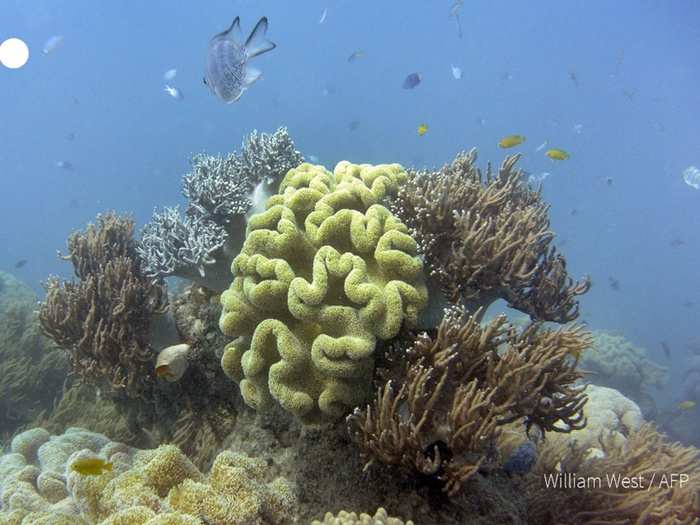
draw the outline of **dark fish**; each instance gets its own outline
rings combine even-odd
[[[419,85],[422,80],[422,76],[418,73],[410,73],[405,79],[403,83],[403,89],[412,89]]]
[[[349,121],[348,127],[350,131],[356,131],[359,127],[360,123],[358,120],[354,120],[350,122]]]
[[[262,76],[260,71],[249,66],[249,62],[254,58],[275,48],[276,44],[266,39],[265,35],[268,27],[268,19],[262,16],[246,39],[243,43],[240,25],[240,18],[236,17],[228,30],[214,36],[210,41],[208,49],[204,81],[215,96],[227,104],[236,102],[246,90]]]
[[[622,93],[626,98],[632,102],[634,101],[635,93],[635,92],[631,90],[623,89]]]
[[[666,358],[670,360],[671,358],[671,350],[667,343],[662,341],[660,344]]]
[[[687,300],[683,302],[683,306],[686,308],[692,308],[695,306],[695,302],[691,300]]]
[[[576,216],[578,214],[578,210],[575,208],[574,208],[570,210],[570,215],[572,216]]]
[[[606,184],[609,186],[612,186],[614,182],[614,179],[612,177],[608,177],[604,180],[606,180]]]
[[[76,139],[76,134],[73,132],[69,132],[66,136],[66,140],[70,142],[71,142]]]
[[[463,0],[454,0],[450,8],[449,13],[449,17],[454,18],[456,22],[458,30],[458,37],[461,39],[463,35],[462,30],[461,24],[459,16],[461,10],[463,6]]]
[[[616,291],[620,291],[620,281],[611,276],[609,276],[609,285],[612,290]]]
[[[579,86],[579,81],[575,72],[574,71],[570,71],[569,73],[569,77],[574,84],[577,89]]]
[[[350,55],[347,60],[348,63],[353,63],[357,60],[365,57],[365,52],[361,50],[357,50],[350,54]]]
[[[28,261],[25,259],[20,259],[15,263],[14,267],[17,269],[23,268],[27,263]]]
[[[685,245],[685,241],[681,239],[674,239],[669,243],[671,247],[676,248],[680,247]]]
[[[506,71],[499,73],[499,80],[503,83],[513,79],[513,77],[511,73],[507,71]]]

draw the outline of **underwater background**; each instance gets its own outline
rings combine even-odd
[[[683,179],[686,168],[700,165],[700,73],[696,54],[700,46],[700,4],[696,2],[609,1],[516,3],[426,1],[182,2],[41,1],[1,0],[0,41],[19,36],[30,48],[29,61],[18,70],[0,66],[0,225],[0,272],[27,304],[44,298],[47,277],[74,278],[70,264],[56,256],[57,249],[66,254],[66,237],[109,210],[134,218],[136,235],[158,207],[188,204],[180,189],[193,154],[225,155],[236,150],[253,130],[270,133],[284,126],[307,161],[332,169],[342,159],[359,164],[398,163],[407,168],[437,170],[463,150],[478,149],[477,166],[499,165],[506,154],[520,153],[524,180],[541,181],[556,246],[566,258],[566,271],[575,279],[590,275],[591,289],[580,297],[580,317],[601,347],[627,347],[639,376],[629,375],[618,381],[593,358],[581,362],[608,386],[637,402],[643,415],[684,446],[700,446],[700,391],[688,379],[700,381],[700,336],[696,330],[700,303],[700,190]],[[261,16],[269,18],[267,37],[278,46],[254,61],[264,75],[233,104],[222,104],[202,82],[210,37],[228,28],[236,15],[246,36]],[[182,301],[188,316],[208,319],[213,339],[225,337],[217,331],[219,312]],[[44,359],[47,342],[36,333],[20,336],[32,361]],[[236,383],[223,381],[211,391],[223,398],[238,395]],[[59,391],[69,364],[61,363],[61,375],[39,379]],[[523,135],[523,142],[505,151],[498,142],[509,135]],[[487,320],[503,311],[519,316],[501,300],[488,311]],[[559,162],[544,155],[548,148],[564,149],[570,157]],[[0,431],[6,441],[38,416],[38,411],[20,426]],[[31,411],[54,401],[29,394]],[[419,73],[422,81],[410,90],[403,86],[407,75]],[[434,523],[449,523],[454,515],[447,505]],[[59,45],[42,52],[51,37],[62,36]],[[182,291],[187,284],[171,281],[170,293]],[[160,444],[141,441],[129,444],[150,449]],[[179,90],[179,99],[164,91],[166,84]],[[172,68],[178,73],[169,81],[162,75]],[[205,472],[212,458],[196,463]],[[109,439],[125,439],[117,430]]]

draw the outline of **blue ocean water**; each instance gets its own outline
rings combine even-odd
[[[678,378],[686,344],[695,339],[700,300],[700,192],[683,183],[681,172],[689,165],[700,165],[700,74],[696,55],[700,45],[700,4],[691,0],[674,2],[624,1],[505,3],[466,1],[460,11],[461,38],[455,18],[448,16],[452,2],[399,1],[275,2],[230,1],[186,2],[39,1],[3,0],[0,6],[0,41],[15,35],[28,43],[31,54],[27,65],[15,71],[0,66],[0,269],[14,273],[37,289],[49,273],[69,277],[67,265],[56,259],[56,250],[64,248],[66,235],[108,209],[132,213],[140,225],[149,219],[154,207],[184,203],[179,184],[193,152],[231,152],[252,129],[270,132],[284,124],[300,150],[330,167],[342,159],[433,167],[449,161],[458,150],[478,147],[481,162],[499,163],[506,153],[523,152],[522,167],[535,175],[548,172],[543,194],[551,204],[552,225],[573,276],[592,275],[593,289],[582,299],[582,318],[595,327],[619,331],[666,365],[660,341],[672,348]],[[244,33],[264,14],[270,21],[269,37],[279,47],[255,61],[264,77],[235,104],[223,105],[201,84],[208,40],[240,15]],[[542,143],[569,151],[569,160],[556,163],[535,150]],[[165,94],[163,73],[172,67],[179,71],[172,82],[185,97],[178,101]],[[509,134],[524,134],[525,144],[505,152],[497,147],[498,139]],[[44,56],[40,50],[51,35],[63,35],[63,46]],[[401,89],[406,75],[420,72],[423,82],[413,90]],[[451,64],[464,70],[460,81],[452,77]],[[360,50],[365,55],[349,64],[348,56]],[[55,166],[61,160],[72,163],[71,171]],[[421,122],[429,126],[422,138],[416,131]],[[610,278],[619,281],[619,291],[610,288]],[[28,261],[24,268],[13,268],[21,258]]]

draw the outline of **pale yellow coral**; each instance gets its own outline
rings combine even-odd
[[[586,390],[588,401],[583,410],[584,415],[587,419],[587,425],[582,429],[573,431],[569,434],[561,434],[553,433],[547,434],[547,440],[554,444],[574,441],[592,457],[600,454],[600,440],[602,436],[621,447],[631,433],[639,430],[644,422],[639,406],[615,389],[593,385],[589,385]]]
[[[634,398],[647,387],[661,387],[667,383],[669,378],[668,369],[656,363],[648,358],[644,349],[635,345],[620,335],[601,331],[594,331],[594,346],[589,350],[583,352],[580,364],[581,368],[592,373],[589,380],[593,383],[614,388]]]
[[[270,483],[266,482],[266,463],[260,459],[253,459],[243,455],[225,451],[216,458],[209,475],[208,483],[198,483],[188,480],[169,492],[168,501],[171,508],[190,514],[204,517],[210,524],[283,523],[289,522],[296,503],[291,487],[286,480],[278,479]]]
[[[414,525],[410,519],[404,523],[400,518],[389,517],[385,509],[379,508],[373,517],[365,513],[361,513],[359,516],[353,512],[340,511],[336,517],[328,511],[324,517],[323,521],[314,520],[311,525]]]
[[[172,445],[163,445],[153,450],[136,451],[121,444],[109,442],[105,436],[75,429],[61,436],[54,436],[47,440],[43,466],[31,447],[21,448],[40,465],[31,464],[21,453],[0,454],[0,525],[190,525],[232,525],[257,524],[281,525],[294,522],[296,499],[291,485],[281,477],[270,481],[265,461],[230,452],[222,452],[216,459],[209,475],[203,475],[178,448]],[[113,469],[100,475],[84,476],[69,468],[75,460],[85,457],[100,457],[113,462]],[[74,447],[85,444],[97,449],[85,448],[76,451]]]

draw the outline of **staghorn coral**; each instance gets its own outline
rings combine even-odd
[[[268,199],[267,211],[251,217],[243,249],[233,262],[233,284],[221,297],[223,309],[219,325],[223,333],[236,339],[224,349],[222,369],[239,384],[246,403],[255,408],[263,408],[274,400],[304,422],[314,423],[339,417],[366,398],[374,366],[374,351],[377,340],[395,337],[404,321],[415,325],[419,312],[426,301],[426,290],[422,278],[422,264],[416,253],[416,245],[404,226],[379,202],[396,191],[405,174],[399,165],[356,165],[341,161],[332,174],[321,167],[304,164],[289,171],[280,186],[280,193]]]
[[[146,397],[153,384],[153,366],[155,355],[150,345],[157,336],[152,330],[162,326],[153,320],[158,316],[165,318],[168,312],[167,295],[163,286],[146,278],[135,249],[132,220],[111,213],[98,216],[97,225],[90,224],[85,232],[75,232],[68,238],[69,254],[63,259],[71,260],[78,282],[62,282],[57,278],[51,278],[45,283],[46,297],[40,308],[39,317],[44,333],[69,354],[73,373],[82,381],[108,390],[119,396],[136,399]],[[177,333],[169,333],[157,341],[177,339]]]
[[[253,132],[243,141],[241,153],[235,152],[224,157],[199,154],[191,157],[191,172],[183,177],[183,195],[189,200],[184,220],[176,208],[167,208],[161,213],[155,212],[152,221],[144,227],[138,249],[145,262],[145,272],[155,280],[172,275],[188,279],[210,290],[219,291],[225,290],[230,282],[230,264],[244,241],[246,215],[290,169],[300,164],[304,159],[296,149],[285,128],[280,128],[273,134]]]
[[[589,337],[579,328],[543,330],[537,322],[520,331],[507,326],[505,316],[499,316],[483,328],[478,323],[479,313],[467,317],[464,311],[455,308],[447,311],[437,330],[416,334],[413,343],[403,352],[401,343],[395,344],[393,359],[401,363],[388,369],[379,386],[375,400],[363,409],[357,409],[348,419],[350,433],[368,461],[367,466],[376,461],[398,466],[408,474],[419,474],[438,481],[447,495],[456,496],[464,482],[492,457],[501,426],[525,418],[527,429],[534,425],[543,431],[567,433],[586,425],[582,410],[586,400],[583,388],[573,385],[582,376],[576,369],[576,357],[590,342]]]
[[[413,525],[411,519],[404,523],[401,519],[388,516],[386,509],[379,508],[373,516],[362,512],[359,516],[353,512],[342,511],[335,516],[329,512],[324,517],[323,521],[314,520],[310,525]]]
[[[176,276],[188,279],[215,289],[226,287],[228,274],[224,259],[220,256],[227,238],[226,230],[217,223],[198,217],[187,216],[183,219],[177,207],[173,208],[166,207],[161,214],[155,211],[152,220],[142,229],[140,242],[137,249],[140,256],[147,263],[146,272],[148,276],[157,279],[169,276]]]
[[[462,303],[472,313],[483,307],[482,312],[497,299],[505,299],[510,306],[530,315],[531,319],[564,323],[576,319],[579,311],[577,297],[589,290],[590,282],[587,278],[575,284],[567,275],[565,259],[550,245],[554,235],[549,229],[548,206],[542,200],[540,193],[531,189],[523,179],[521,170],[514,168],[520,155],[507,156],[496,173],[488,163],[485,175],[476,165],[476,150],[461,153],[448,165],[436,172],[409,172],[408,181],[400,189],[391,210],[408,226],[413,237],[418,241],[420,253],[425,257],[430,276],[452,304]]]
[[[585,523],[612,524],[631,523],[655,525],[697,525],[700,513],[700,459],[698,449],[670,442],[650,424],[644,424],[623,442],[604,434],[599,437],[602,454],[591,457],[582,447],[545,442],[540,450],[540,458],[527,483],[528,515],[530,522],[545,525],[561,525]],[[625,487],[619,483],[620,477],[635,481]],[[684,483],[670,476],[688,475]],[[563,486],[565,476],[569,486]],[[544,483],[549,479],[549,487]]]
[[[13,441],[11,453],[0,457],[0,523],[57,523],[116,525],[192,524],[197,525],[231,525],[252,523],[275,525],[293,523],[297,503],[290,483],[280,477],[271,480],[265,461],[226,451],[218,455],[209,473],[205,475],[173,445],[163,445],[154,450],[139,450],[111,441],[104,436],[75,428],[59,436],[51,436],[42,429],[34,429],[19,435]],[[98,476],[82,476],[69,467],[78,458],[100,457],[113,463],[113,469]]]

